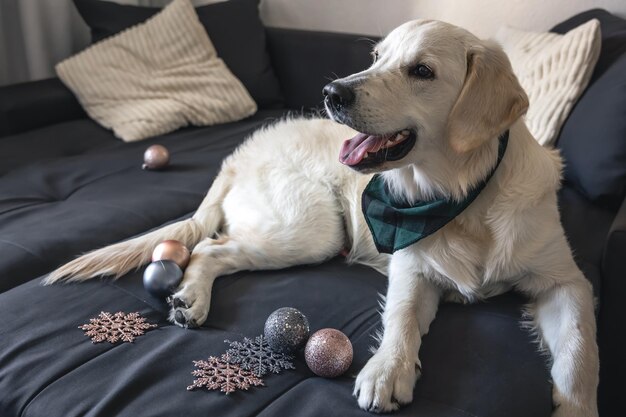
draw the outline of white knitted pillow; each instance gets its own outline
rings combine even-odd
[[[530,131],[542,145],[552,145],[556,139],[561,127],[575,103],[587,86],[599,56],[601,45],[600,23],[596,18],[562,35],[553,33],[540,33],[528,32],[507,27],[500,28],[495,38],[503,47],[522,86],[528,94],[530,103],[526,118],[526,122]]]
[[[256,112],[256,104],[240,81],[233,75],[216,53],[215,49],[189,0],[175,0],[159,13],[148,20],[94,45],[57,65],[56,70],[59,77],[74,93],[90,117],[105,127],[113,129],[116,136],[126,141],[135,141],[172,131],[189,124],[198,125],[209,125],[239,120]]]

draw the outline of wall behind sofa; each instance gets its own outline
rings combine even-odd
[[[488,37],[494,33],[500,25],[506,24],[529,30],[545,31],[559,22],[579,12],[592,8],[599,7],[626,18],[626,0],[436,0],[262,0],[262,16],[265,22],[269,26],[358,33],[373,35],[383,35],[398,25],[408,20],[419,17],[442,20],[464,27],[481,37]]]

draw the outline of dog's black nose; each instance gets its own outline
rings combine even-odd
[[[355,96],[352,89],[338,82],[331,82],[324,87],[323,92],[324,96],[330,101],[330,105],[337,110],[341,110],[341,108],[346,107],[352,104],[354,100]]]

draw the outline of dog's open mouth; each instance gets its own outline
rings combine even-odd
[[[416,137],[415,133],[409,130],[403,130],[394,133],[382,135],[372,135],[363,133],[359,133],[354,137],[345,141],[342,146],[339,159],[341,163],[357,169],[372,167],[380,164],[386,161],[394,161],[399,160],[406,156],[416,143]]]

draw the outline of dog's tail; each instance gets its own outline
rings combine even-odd
[[[198,243],[207,236],[211,236],[218,232],[223,222],[222,202],[231,186],[227,176],[220,174],[214,182],[205,198],[192,218],[174,223],[138,237],[89,252],[55,270],[43,282],[47,285],[60,281],[84,281],[97,276],[108,275],[117,278],[149,262],[154,248],[161,242],[168,239],[179,240],[191,250]]]

